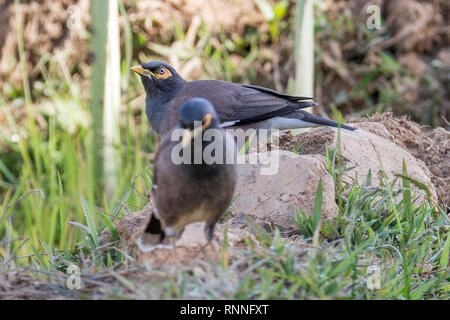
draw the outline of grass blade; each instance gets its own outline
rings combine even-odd
[[[111,234],[113,241],[119,240],[118,239],[118,235],[117,230],[115,226],[109,218],[109,217],[103,214],[104,213],[99,213],[105,225],[109,230],[111,233]]]
[[[101,245],[100,244],[96,227],[91,211],[87,202],[85,198],[81,195],[80,194],[81,204],[82,202],[82,207],[90,233],[91,238],[95,247],[99,247]]]
[[[440,269],[447,269],[449,260],[450,242],[450,230],[447,234],[447,235],[443,250],[441,254],[441,256],[439,266]]]
[[[320,178],[318,186],[315,199],[315,203],[312,223],[313,221],[313,227],[315,231],[320,222],[322,210],[323,192],[322,181]]]

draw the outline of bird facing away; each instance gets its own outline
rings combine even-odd
[[[223,127],[241,126],[257,129],[290,129],[319,126],[325,126],[338,127],[338,123],[312,114],[301,109],[317,106],[312,98],[293,96],[281,93],[271,89],[252,85],[239,84],[216,80],[200,80],[187,82],[178,74],[174,68],[164,62],[155,61],[132,67],[131,70],[139,74],[146,93],[146,114],[154,130],[162,136],[177,124],[180,106],[189,99],[195,97],[202,97],[209,100],[214,106],[220,121]],[[356,130],[348,125],[341,125],[345,130]]]
[[[157,152],[154,163],[154,186],[153,191],[155,203],[155,208],[144,233],[140,240],[141,248],[150,248],[152,244],[147,244],[145,239],[156,239],[150,235],[156,235],[158,243],[163,243],[166,237],[180,238],[185,226],[193,222],[206,221],[205,234],[208,241],[212,240],[215,224],[226,211],[231,203],[236,183],[236,168],[234,162],[228,161],[225,157],[233,156],[236,152],[235,140],[221,128],[219,119],[213,106],[208,100],[201,98],[193,98],[186,101],[180,109],[178,125],[166,134]],[[195,156],[204,154],[215,147],[211,154],[216,157],[214,162],[206,156],[202,157],[196,161]],[[184,155],[188,161],[179,162],[175,157]],[[210,134],[214,134],[214,139],[206,138]],[[179,133],[178,137],[174,133]]]

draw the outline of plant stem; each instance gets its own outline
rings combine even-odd
[[[102,160],[103,140],[102,132],[103,122],[103,108],[105,85],[106,59],[106,48],[108,31],[107,27],[109,7],[107,0],[97,0],[91,2],[92,37],[90,43],[90,48],[93,58],[91,81],[90,106],[91,104],[92,125],[93,129],[91,151],[92,169],[91,173],[94,178],[95,183],[94,190],[102,190],[100,180],[103,174]]]

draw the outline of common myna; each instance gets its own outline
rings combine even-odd
[[[318,105],[312,98],[293,96],[285,94],[266,88],[252,85],[238,84],[224,81],[212,80],[202,80],[187,82],[177,73],[175,69],[166,63],[158,61],[155,61],[132,67],[131,70],[139,74],[146,92],[146,114],[154,130],[163,135],[176,125],[180,107],[187,100],[194,97],[202,97],[208,99],[214,106],[223,127],[234,126],[244,126],[256,129],[289,129],[311,127],[321,125],[337,127],[338,123],[309,113],[301,109]],[[345,130],[356,130],[348,125],[341,125]]]
[[[182,105],[178,117],[178,125],[167,133],[159,147],[154,162],[154,171],[153,175],[154,183],[153,193],[155,202],[155,208],[144,233],[140,240],[141,248],[149,249],[157,243],[167,243],[167,237],[180,238],[185,226],[193,222],[206,221],[205,234],[208,241],[212,239],[215,225],[231,203],[236,182],[236,173],[235,162],[236,146],[233,137],[227,133],[221,128],[219,118],[212,104],[204,98],[191,98]],[[147,241],[154,241],[150,245]]]

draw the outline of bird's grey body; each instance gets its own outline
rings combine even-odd
[[[162,221],[163,227],[167,236],[179,237],[185,226],[193,222],[206,221],[206,229],[213,228],[215,224],[225,212],[232,199],[236,182],[236,170],[234,164],[174,164],[171,157],[171,152],[166,151],[174,148],[180,141],[170,141],[171,130],[166,136],[155,159],[154,181],[158,187],[154,190],[155,203],[157,210],[156,216]],[[224,140],[228,140],[228,147],[235,146],[231,136],[221,130]],[[225,150],[224,152],[235,152],[235,150]]]
[[[315,116],[301,109],[312,107],[318,105],[312,98],[288,95],[271,89],[252,85],[248,85],[216,80],[200,80],[187,82],[169,65],[163,62],[155,61],[131,68],[140,75],[146,92],[146,113],[153,129],[161,135],[166,134],[176,123],[180,107],[187,100],[194,97],[201,97],[210,101],[214,106],[218,115],[220,122],[238,127],[273,129],[293,129],[323,125],[337,127],[338,123],[334,121]],[[349,126],[343,125],[341,127],[348,130],[355,130]]]
[[[168,237],[179,238],[183,232],[185,226],[193,222],[206,221],[205,234],[208,240],[212,239],[215,224],[226,211],[232,200],[236,183],[236,159],[237,153],[235,139],[220,126],[220,122],[212,104],[208,100],[201,98],[192,98],[183,104],[179,113],[178,125],[167,132],[158,148],[154,162],[153,181],[154,185],[153,194],[155,207],[148,223],[145,231],[138,242],[142,249],[146,251],[166,243]]]

